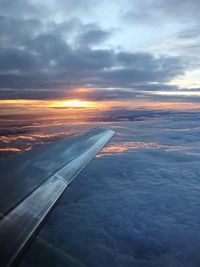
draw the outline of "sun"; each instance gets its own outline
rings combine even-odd
[[[73,100],[66,100],[54,101],[53,105],[54,107],[67,108],[92,108],[96,107],[96,104],[95,103],[91,101],[87,101],[83,100],[71,99]]]

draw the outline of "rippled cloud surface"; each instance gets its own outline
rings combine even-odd
[[[200,142],[199,138],[200,132],[199,122],[200,114],[196,113],[180,113],[175,116],[169,114],[157,117],[152,117],[139,121],[130,121],[107,123],[103,126],[110,127],[116,130],[117,134],[112,141],[68,188],[27,253],[20,267],[37,266],[61,266],[122,267],[136,266],[140,267],[181,266],[198,266],[200,259],[199,253],[200,243],[199,225],[200,221],[200,188],[199,184],[200,178]]]

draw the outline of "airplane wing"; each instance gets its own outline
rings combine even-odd
[[[0,163],[0,267],[10,266],[14,264],[24,250],[31,239],[51,210],[68,185],[86,166],[114,135],[114,131],[103,129],[94,129],[83,135],[78,136],[66,139],[62,141],[47,145],[42,146],[30,152],[23,153]]]

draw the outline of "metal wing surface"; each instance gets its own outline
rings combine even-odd
[[[114,135],[114,131],[105,129],[98,128],[90,131],[82,135],[66,139],[62,141],[47,145],[42,146],[30,152],[24,153],[4,161],[0,162],[0,266],[10,266],[15,263],[18,258],[43,221],[54,206],[57,201],[68,185],[86,166]]]

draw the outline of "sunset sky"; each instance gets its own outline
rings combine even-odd
[[[138,108],[191,109],[199,107],[200,93],[200,68],[199,64],[200,22],[199,16],[200,2],[196,0],[177,0],[175,6],[172,0],[151,0],[142,1],[120,0],[116,1],[74,0],[0,0],[0,102],[2,114],[36,112],[47,109],[53,111],[60,109],[88,108],[87,109]]]
[[[45,173],[45,181],[52,178],[61,182],[62,171],[66,169],[69,176],[77,161],[82,163],[86,156],[88,160],[94,148],[93,132],[102,132],[97,128],[112,129],[115,133],[112,139],[94,159],[86,169],[81,172],[65,192],[53,211],[24,253],[20,267],[53,267],[57,266],[94,267],[195,267],[200,266],[200,185],[200,0],[0,0],[0,145],[1,189],[13,198],[20,187],[26,188],[29,182],[40,192],[40,182],[34,184],[39,175]],[[1,226],[9,217],[9,212],[21,211],[25,206],[23,201],[24,197],[16,201],[16,208],[0,215]],[[71,143],[73,136],[80,135],[89,131],[90,140],[83,137],[75,137],[78,143]],[[35,191],[26,192],[28,199],[32,199]],[[84,142],[91,147],[83,154]],[[57,153],[47,149],[51,147],[60,148]],[[9,186],[9,183],[15,186],[13,193]],[[64,160],[57,165],[61,155]],[[96,146],[101,147],[98,140]],[[7,167],[4,174],[5,161]],[[50,168],[56,166],[57,170]]]

